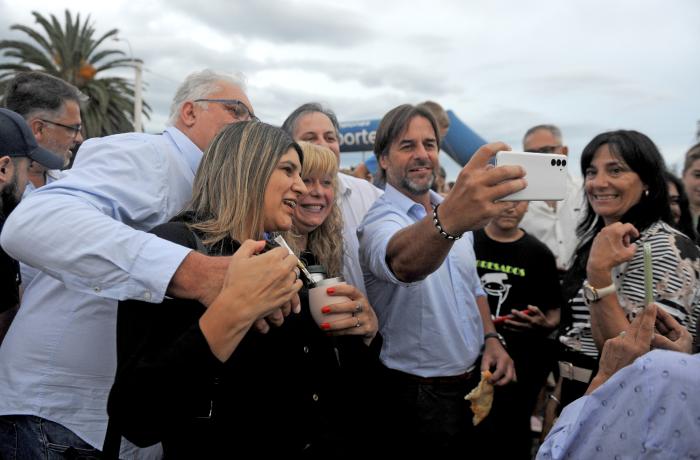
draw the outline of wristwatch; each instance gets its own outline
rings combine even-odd
[[[484,346],[486,342],[487,339],[494,338],[498,340],[505,349],[506,345],[506,342],[504,338],[500,333],[494,332],[489,332],[484,335]]]
[[[614,283],[608,286],[601,288],[596,288],[591,285],[587,280],[585,280],[582,287],[584,303],[588,306],[593,303],[597,302],[603,297],[611,294],[616,292],[616,287]]]

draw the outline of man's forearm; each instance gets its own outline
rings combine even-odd
[[[167,293],[172,297],[196,300],[206,306],[210,305],[219,293],[223,285],[223,281],[230,261],[230,257],[210,257],[192,250],[178,268],[170,281]]]
[[[495,327],[491,318],[491,314],[490,309],[487,298],[483,296],[477,296],[476,300],[479,310],[480,315],[482,322],[485,335],[486,334],[496,331]]]
[[[397,232],[388,243],[386,255],[387,263],[396,277],[403,282],[412,282],[422,280],[438,269],[445,259],[453,245],[453,242],[443,238],[433,224],[431,215],[416,223]]]
[[[40,270],[63,282],[67,288],[89,294],[120,300],[131,298],[156,302],[161,301],[171,277],[189,250],[180,246],[135,229],[100,212],[93,206],[76,197],[57,194],[39,195],[40,189],[11,214],[4,225],[1,240],[3,248],[14,258]],[[32,232],[25,232],[25,228],[31,228]]]

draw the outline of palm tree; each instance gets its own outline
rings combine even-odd
[[[89,16],[81,25],[80,14],[73,19],[70,12],[66,9],[64,27],[53,14],[48,20],[38,12],[32,12],[36,21],[44,28],[45,36],[31,28],[20,24],[11,25],[11,29],[20,31],[26,34],[32,39],[33,43],[16,40],[1,40],[0,45],[4,57],[16,58],[18,62],[8,62],[0,63],[0,94],[4,94],[7,81],[13,77],[15,72],[32,70],[46,72],[74,84],[89,98],[82,111],[84,134],[86,138],[124,132],[133,131],[134,88],[132,83],[124,78],[111,76],[102,76],[103,72],[116,68],[133,67],[132,57],[116,57],[124,54],[121,50],[97,50],[106,39],[116,36],[118,29],[112,29],[97,39],[93,38],[95,31]],[[149,117],[150,107],[144,102],[143,110],[144,116]]]

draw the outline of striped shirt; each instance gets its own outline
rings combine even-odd
[[[617,288],[618,301],[630,322],[644,307],[644,288],[643,243],[651,243],[652,254],[654,301],[668,312],[696,337],[697,320],[700,313],[700,249],[687,237],[662,221],[658,221],[641,233],[636,252],[631,260],[612,269],[613,280]],[[569,348],[596,359],[600,356],[591,332],[590,312],[583,299],[582,289],[579,289],[568,305],[572,314],[572,324],[565,328],[560,338],[561,342]]]

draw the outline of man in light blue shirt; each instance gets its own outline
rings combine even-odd
[[[42,271],[25,289],[22,304],[0,350],[0,435],[11,436],[30,458],[42,458],[52,449],[59,452],[73,451],[89,457],[98,454],[103,445],[107,421],[106,402],[116,369],[116,328],[117,300],[133,298],[160,303],[165,295],[196,299],[207,306],[219,292],[230,258],[208,257],[144,232],[168,220],[184,208],[191,197],[193,179],[204,149],[225,124],[254,118],[252,106],[245,93],[241,77],[232,77],[207,70],[189,75],[174,97],[169,128],[161,135],[133,133],[88,140],[82,146],[75,165],[66,176],[35,191],[18,207],[4,226],[1,242],[8,254]],[[42,428],[59,434],[47,445],[46,438],[27,434]],[[124,442],[121,458],[131,458],[138,454]],[[12,445],[1,445],[0,456],[11,455],[2,448],[12,449]]]
[[[473,384],[470,376],[483,347],[481,369],[493,371],[492,382],[502,386],[514,378],[513,363],[501,344],[491,321],[488,304],[477,275],[471,231],[513,204],[495,200],[525,187],[522,168],[516,167],[489,168],[486,162],[499,150],[508,149],[504,143],[490,144],[481,148],[461,173],[454,188],[444,200],[430,189],[438,167],[439,131],[433,115],[423,106],[402,105],[387,113],[378,126],[374,149],[387,184],[384,195],[375,202],[358,230],[360,257],[369,299],[377,312],[384,341],[380,358],[387,368],[387,425],[390,439],[388,444],[404,453],[418,453],[439,457],[452,454],[467,455],[473,452],[472,428],[468,406],[463,399]]]

